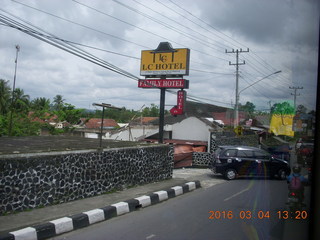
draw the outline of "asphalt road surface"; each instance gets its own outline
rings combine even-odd
[[[240,240],[269,239],[267,240],[284,239],[292,240],[299,239],[307,239],[308,235],[309,210],[307,209],[308,215],[299,216],[298,219],[286,219],[285,211],[287,210],[285,203],[287,199],[287,186],[286,181],[275,180],[260,178],[242,178],[232,181],[225,181],[215,185],[206,187],[150,207],[145,208],[98,224],[53,238],[57,240],[89,239],[104,240],[110,239],[114,240],[121,239],[150,239],[154,240],[161,239],[208,239],[227,240],[231,239]],[[306,192],[307,197],[309,189],[307,187]]]

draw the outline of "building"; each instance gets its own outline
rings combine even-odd
[[[85,118],[81,118],[79,123],[76,127],[76,132],[81,133],[84,137],[89,138],[98,138],[101,131],[101,127],[102,119],[100,118],[91,118],[87,119]],[[103,127],[103,134],[105,134],[109,131],[110,131],[120,127],[119,126],[115,120],[111,119],[104,119],[102,129]]]

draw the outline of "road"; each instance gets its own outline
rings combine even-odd
[[[284,215],[280,215],[279,210],[282,214],[286,209],[285,203],[287,199],[287,186],[285,181],[274,180],[261,178],[241,178],[233,181],[224,181],[212,186],[207,185],[206,187],[159,204],[149,207],[82,229],[53,238],[54,240],[93,239],[101,240],[112,239],[150,239],[154,240],[161,239],[213,239],[222,240],[234,239],[238,240],[263,239],[288,239],[292,240],[299,239],[307,239],[307,235],[308,219],[283,219]]]

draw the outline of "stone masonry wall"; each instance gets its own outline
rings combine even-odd
[[[212,158],[213,160],[213,155],[212,153],[204,152],[193,152],[192,166],[201,167],[208,167],[211,160]]]
[[[54,155],[37,155],[14,158],[10,157],[4,158],[0,158],[0,214],[10,213],[43,206],[60,203],[93,196],[135,185],[148,183],[167,179],[172,177],[173,163],[173,151],[170,146],[153,146],[133,148],[113,149],[102,152],[93,151],[81,152],[58,153]]]
[[[259,146],[258,142],[258,138],[257,135],[253,134],[251,135],[235,136],[235,134],[229,133],[212,132],[211,134],[210,141],[210,152],[212,153],[216,150],[218,146],[227,145],[239,145],[257,147]]]

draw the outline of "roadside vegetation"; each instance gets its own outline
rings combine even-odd
[[[79,108],[71,104],[66,102],[62,95],[57,94],[52,101],[48,98],[44,97],[39,97],[33,98],[25,93],[23,89],[16,87],[13,93],[8,81],[0,79],[0,136],[31,136],[39,134],[39,130],[44,128],[49,130],[50,134],[58,134],[70,131],[72,130],[72,125],[79,123],[80,118],[84,118],[88,119],[93,118],[101,118],[103,112],[99,109],[95,110],[90,110]],[[154,117],[159,115],[159,107],[152,103],[150,107],[146,107],[141,111],[129,110],[123,107],[121,111],[113,109],[106,109],[105,114],[106,118],[113,119],[119,123],[125,123],[135,118],[143,116],[146,117],[150,116]],[[48,120],[53,118],[60,122],[66,122],[71,125],[62,129],[57,129],[49,124]]]

